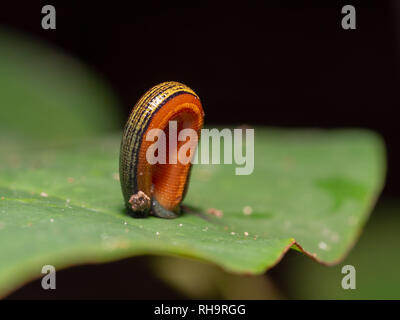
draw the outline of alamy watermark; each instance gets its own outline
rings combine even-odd
[[[52,265],[44,265],[41,270],[42,274],[45,274],[45,276],[43,276],[41,283],[42,288],[45,290],[52,289],[56,289],[56,271],[54,266]]]
[[[345,265],[344,267],[343,265],[341,272],[342,274],[346,274],[342,279],[341,284],[342,288],[346,290],[351,289],[356,289],[356,270],[354,266],[352,265]]]
[[[194,129],[188,128],[183,128],[178,134],[178,126],[177,121],[169,121],[168,135],[164,130],[155,128],[148,131],[145,137],[146,141],[153,142],[146,151],[146,159],[150,165],[159,164],[186,164],[190,163],[195,164],[236,164],[235,175],[250,175],[254,170],[254,129],[224,129],[220,130],[216,129],[201,129],[200,138]],[[197,147],[199,141],[200,147],[200,151]],[[223,145],[223,152],[220,151]],[[223,144],[220,143],[223,138]]]
[[[46,30],[50,29],[52,30],[56,29],[56,10],[54,6],[52,5],[46,5],[42,7],[41,13],[44,14],[46,14],[42,17],[41,24],[42,28]]]
[[[354,6],[350,5],[346,5],[344,6],[343,6],[341,11],[343,15],[344,14],[346,15],[342,18],[341,22],[342,28],[345,30],[352,30],[356,29],[356,10]]]

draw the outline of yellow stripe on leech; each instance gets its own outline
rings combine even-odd
[[[131,125],[134,125],[134,132],[137,132],[133,136],[131,140],[135,140],[135,145],[128,151],[133,152],[133,162],[136,163],[136,151],[140,148],[139,143],[140,138],[136,141],[137,135],[140,130],[147,125],[153,114],[157,110],[158,106],[168,99],[177,92],[182,91],[186,93],[193,94],[197,98],[199,97],[189,88],[185,87],[178,83],[168,82],[169,83],[164,83],[156,87],[161,88],[166,86],[174,84],[176,85],[171,88],[169,88],[164,91],[160,90],[158,93],[157,90],[151,92],[156,94],[154,94],[154,98],[149,101],[144,98],[142,103],[138,103],[134,111],[132,116]],[[152,104],[153,101],[155,99],[161,96],[162,94],[163,98],[158,100],[156,104]],[[139,120],[134,123],[133,119],[139,115]],[[150,113],[147,119],[144,113]],[[152,109],[148,106],[152,105]]]

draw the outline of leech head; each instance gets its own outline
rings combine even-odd
[[[150,209],[151,205],[151,200],[144,192],[140,191],[138,193],[131,196],[129,200],[129,202],[131,205],[132,211],[145,211]]]

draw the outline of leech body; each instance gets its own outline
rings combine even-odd
[[[199,136],[203,123],[204,114],[200,100],[196,93],[188,87],[178,82],[164,82],[152,88],[141,97],[134,107],[125,126],[120,149],[120,181],[126,208],[134,217],[145,217],[149,214],[165,218],[173,218],[178,216],[180,211],[180,204],[185,195],[189,181],[191,163],[183,164],[179,162],[162,164],[158,163],[151,165],[146,158],[147,149],[155,142],[146,140],[147,134],[151,129],[161,129],[168,134],[169,120],[177,121],[178,134],[181,129],[190,128],[196,131]],[[177,141],[177,149],[185,142]]]

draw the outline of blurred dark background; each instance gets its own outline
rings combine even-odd
[[[397,85],[398,59],[398,33],[400,27],[397,18],[400,7],[395,1],[329,1],[323,4],[319,1],[284,1],[284,5],[263,5],[243,6],[226,4],[216,7],[202,3],[197,5],[171,4],[128,4],[123,2],[77,3],[53,2],[57,13],[57,30],[45,30],[41,28],[41,7],[51,2],[20,4],[16,2],[1,5],[1,24],[48,41],[83,61],[105,77],[121,99],[126,116],[139,97],[150,87],[162,81],[173,80],[185,83],[192,87],[202,99],[208,124],[255,124],[273,126],[368,127],[382,134],[388,146],[390,171],[385,192],[389,195],[398,195],[400,188],[400,170],[393,165],[400,162],[400,152],[397,136],[398,117],[395,111],[399,104]],[[357,30],[344,30],[341,26],[343,4],[353,4],[356,8]]]
[[[397,141],[398,125],[397,109],[399,105],[398,78],[399,22],[400,4],[396,1],[363,1],[285,1],[278,6],[267,1],[249,6],[227,4],[216,7],[203,1],[195,5],[164,3],[139,4],[119,2],[93,2],[81,3],[51,2],[4,3],[0,4],[0,21],[1,25],[47,41],[88,64],[108,81],[120,99],[125,117],[141,95],[152,86],[162,81],[175,80],[187,84],[197,92],[203,101],[207,124],[242,124],[293,127],[307,126],[328,128],[345,127],[360,127],[372,129],[382,135],[387,145],[388,159],[388,176],[383,198],[397,198],[400,194],[400,146]],[[41,9],[44,4],[53,4],[57,11],[57,30],[43,30],[41,26]],[[343,30],[341,26],[341,7],[347,3],[356,6],[357,30]],[[127,269],[127,262],[109,264]]]

